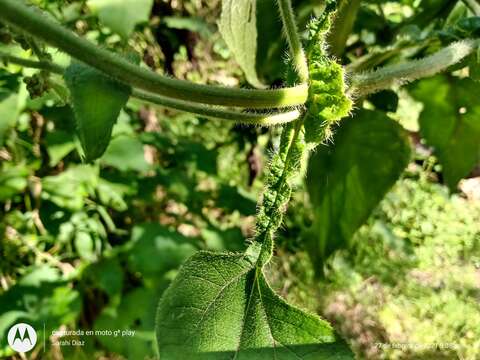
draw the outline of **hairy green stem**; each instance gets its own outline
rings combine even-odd
[[[285,126],[282,133],[278,152],[273,156],[265,183],[265,187],[260,205],[256,217],[256,231],[257,233],[249,250],[252,252],[258,252],[257,266],[261,268],[270,261],[273,254],[275,233],[281,225],[283,221],[283,217],[292,192],[292,180],[297,176],[301,169],[301,161],[305,151],[305,145],[303,141],[300,137],[304,120],[302,119]]]
[[[10,55],[0,51],[0,60],[6,63],[11,63],[19,65],[25,67],[33,68],[41,70],[45,70],[53,73],[62,74],[64,70],[63,67],[52,62],[44,60],[36,61],[26,59]]]
[[[184,101],[170,98],[135,89],[133,89],[132,96],[140,100],[152,103],[176,110],[187,112],[211,118],[235,121],[246,125],[269,126],[275,126],[291,122],[297,120],[301,115],[300,111],[296,110],[281,112],[274,112],[265,114],[252,112],[243,112],[225,109],[218,107]],[[65,70],[62,66],[49,61],[34,61],[13,56],[0,52],[0,60],[1,60],[26,67],[45,70],[62,76]]]
[[[292,62],[295,66],[299,79],[303,83],[307,83],[309,76],[307,60],[299,36],[291,0],[277,0],[277,4],[281,15],[284,30],[290,50],[292,58]]]
[[[479,44],[478,40],[467,39],[454,43],[430,56],[420,59],[384,67],[374,71],[351,75],[351,87],[349,91],[356,97],[361,97],[386,89],[402,85],[421,78],[432,76],[440,72],[444,71],[451,66],[456,64],[478,49]]]
[[[275,126],[291,122],[297,120],[301,115],[300,111],[295,110],[284,112],[276,112],[268,114],[263,114],[251,112],[244,112],[229,110],[202,104],[197,104],[149,93],[134,89],[131,95],[138,99],[170,108],[211,118],[225,120],[229,120],[248,125],[269,126]]]
[[[300,105],[306,102],[308,95],[308,85],[300,85],[295,87],[269,90],[255,90],[203,85],[166,77],[155,73],[134,64],[116,54],[101,48],[75,34],[49,18],[32,6],[28,6],[21,0],[0,0],[0,20],[5,22],[18,29],[40,39],[61,50],[75,58],[103,72],[121,82],[136,88],[177,99],[215,105],[232,106],[251,108],[279,108]]]

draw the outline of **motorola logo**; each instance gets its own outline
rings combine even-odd
[[[33,327],[25,323],[18,323],[11,327],[8,333],[8,343],[13,350],[21,353],[25,353],[33,349],[37,341],[37,335]]]

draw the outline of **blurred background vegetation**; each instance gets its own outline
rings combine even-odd
[[[200,249],[236,251],[242,249],[253,232],[256,203],[261,191],[265,165],[278,139],[279,129],[250,128],[175,112],[131,100],[121,114],[106,154],[94,164],[83,164],[78,154],[79,143],[74,134],[73,115],[53,77],[43,92],[29,96],[28,82],[40,72],[5,63],[0,70],[0,356],[16,358],[6,343],[6,333],[12,324],[23,321],[45,330],[47,337],[56,329],[135,329],[135,336],[118,339],[106,336],[88,338],[84,347],[48,345],[46,351],[40,346],[27,356],[32,359],[155,359],[154,317],[158,299],[185,259]],[[480,359],[480,209],[478,168],[452,192],[446,186],[442,169],[431,149],[420,140],[418,120],[424,105],[413,88],[376,94],[363,102],[363,107],[386,113],[407,128],[413,153],[406,171],[344,250],[337,251],[325,261],[323,273],[309,258],[303,231],[315,221],[306,186],[301,183],[289,210],[269,276],[280,294],[297,305],[311,309],[331,321],[340,334],[350,343],[360,359]],[[112,10],[112,0],[35,0],[37,4],[68,27],[104,47],[121,50],[127,47],[143,55],[143,65],[162,73],[197,82],[246,87],[245,79],[217,30],[216,24],[221,8],[221,0],[148,0],[126,1]],[[345,49],[334,46],[341,34],[331,39],[333,52],[346,64],[359,70],[426,52],[445,41],[462,37],[462,31],[477,31],[480,26],[467,29],[456,25],[467,11],[460,1],[368,1],[359,2]],[[261,16],[272,12],[272,0],[258,1],[260,24],[257,72],[270,83],[280,84],[285,71],[284,46],[276,16]],[[24,57],[32,56],[21,42],[2,27],[0,51]],[[295,5],[302,25],[321,8],[316,1],[298,0]],[[412,347],[400,349],[378,345],[389,344],[446,344],[445,348]],[[67,56],[49,48],[53,60],[65,65],[70,62]],[[401,39],[390,48],[391,39]]]

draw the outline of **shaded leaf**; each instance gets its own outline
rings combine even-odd
[[[111,79],[100,72],[86,65],[80,63],[74,62],[67,69],[64,75],[66,83],[71,93],[71,98],[75,115],[77,133],[82,145],[86,161],[89,162],[99,158],[105,151],[110,141],[112,130],[121,110],[128,100],[131,90],[130,88]]]
[[[422,135],[430,146],[434,147],[437,156],[443,168],[443,173],[447,184],[451,190],[455,190],[459,181],[470,173],[480,160],[480,104],[478,100],[478,94],[480,90],[480,84],[468,78],[462,79],[442,75],[432,78],[423,80],[415,85],[411,93],[415,99],[423,102],[424,108],[420,116],[419,121]]]
[[[311,257],[317,265],[322,264],[325,259],[336,250],[347,246],[355,232],[367,219],[385,194],[400,176],[410,159],[410,145],[405,131],[395,122],[382,113],[364,110],[357,113],[353,119],[344,120],[334,137],[332,145],[319,147],[317,152],[310,158],[307,185],[314,211],[314,223],[308,231],[308,245]]]
[[[260,88],[265,87],[258,78],[256,70],[257,38],[256,0],[246,0],[242,1],[234,0],[222,0],[222,11],[219,23],[219,29],[224,39],[236,60],[244,72],[248,82],[254,86]]]
[[[43,329],[44,324],[46,327],[47,334],[61,326],[72,324],[78,317],[82,308],[80,293],[71,287],[65,279],[62,279],[57,270],[46,265],[30,267],[26,269],[26,274],[14,285],[0,295],[0,307],[1,311],[0,320],[0,348],[8,347],[6,332],[13,324],[20,322],[27,322],[38,330]]]
[[[157,315],[156,333],[160,356],[164,360],[177,359],[263,359],[354,359],[349,349],[342,342],[338,342],[331,326],[316,316],[308,314],[288,304],[272,291],[266,280],[263,273],[246,254],[214,254],[200,251],[184,264],[173,283],[166,291],[161,299]]]
[[[116,329],[135,331],[134,336],[124,336],[120,338],[111,336],[97,336],[99,342],[111,351],[124,355],[127,359],[140,359],[153,358],[155,354],[154,347],[155,336],[154,335],[154,318],[150,315],[155,313],[156,301],[159,295],[149,289],[143,288],[139,288],[130,292],[123,296],[120,304],[116,307],[107,307],[96,320],[94,324],[94,329],[101,332]]]

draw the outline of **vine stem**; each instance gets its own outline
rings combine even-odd
[[[309,74],[307,60],[302,46],[297,27],[292,5],[291,0],[277,0],[277,3],[282,20],[284,30],[293,60],[299,79],[303,83],[308,82]]]
[[[304,146],[300,146],[300,141],[299,137],[303,126],[303,118],[293,123],[286,125],[283,130],[279,147],[278,153],[274,155],[271,162],[262,201],[257,214],[257,234],[252,245],[247,251],[254,252],[258,252],[257,267],[262,267],[269,262],[273,255],[274,245],[274,235],[283,222],[283,218],[286,207],[291,197],[292,188],[290,183],[292,179],[299,171],[301,167],[301,159],[303,155]]]
[[[432,76],[447,69],[449,67],[456,64],[478,49],[479,45],[479,40],[468,39],[453,43],[431,55],[419,60],[415,60],[399,64],[383,67],[375,71],[351,75],[351,87],[349,91],[356,97],[362,97],[381,90],[403,85],[412,81],[422,78]]]
[[[140,100],[159,105],[164,107],[195,114],[210,118],[233,121],[247,125],[266,126],[275,126],[291,122],[297,120],[301,115],[300,110],[280,111],[264,114],[252,112],[243,112],[225,109],[220,107],[194,103],[170,98],[150,93],[136,89],[132,89],[132,96]],[[16,64],[21,66],[43,70],[60,75],[64,75],[65,69],[61,65],[45,60],[39,61],[35,61],[17,57],[1,52],[0,53],[0,60]]]
[[[255,90],[203,85],[162,76],[132,63],[116,54],[101,48],[82,38],[44,15],[41,11],[18,0],[0,0],[0,19],[12,26],[37,38],[41,39],[77,59],[105,73],[115,79],[130,86],[161,95],[185,101],[217,105],[268,109],[295,106],[304,104],[308,96],[308,86],[304,84],[288,88],[268,90]]]

